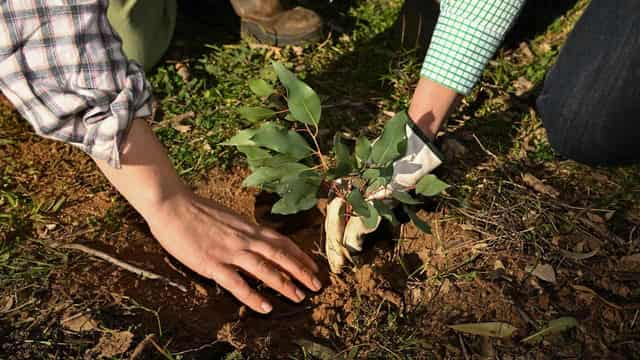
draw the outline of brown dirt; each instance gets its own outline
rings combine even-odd
[[[592,294],[574,290],[570,285],[585,282],[579,278],[587,277],[589,286],[622,298],[629,296],[631,290],[624,280],[617,282],[597,270],[610,271],[611,259],[601,258],[589,268],[579,267],[578,274],[574,269],[576,262],[566,262],[555,265],[558,276],[557,284],[547,284],[526,274],[525,267],[535,263],[536,257],[523,255],[515,258],[508,249],[487,253],[482,235],[450,219],[445,210],[428,216],[434,225],[434,235],[424,235],[412,226],[404,226],[400,244],[390,240],[393,234],[387,229],[374,234],[374,245],[355,261],[359,264],[342,276],[324,274],[325,287],[321,293],[310,297],[302,304],[294,304],[266,289],[276,308],[270,316],[263,316],[249,311],[210,281],[197,277],[169,258],[138,221],[129,221],[117,236],[88,244],[126,261],[190,285],[186,294],[157,282],[143,280],[101,263],[83,260],[83,271],[72,274],[78,295],[102,298],[112,303],[128,298],[149,309],[157,310],[164,336],[171,339],[169,348],[173,351],[184,351],[219,339],[258,357],[283,358],[297,349],[296,339],[311,339],[338,349],[348,349],[350,345],[366,343],[380,336],[379,318],[397,312],[415,317],[402,319],[403,326],[416,326],[416,337],[433,340],[434,353],[446,351],[453,356],[456,352],[444,345],[456,337],[446,325],[482,321],[505,321],[519,328],[518,336],[526,337],[532,327],[531,319],[552,319],[560,314],[576,316],[584,328],[580,336],[597,354],[605,350],[595,341],[585,341],[597,331],[616,339],[619,324],[632,322],[635,311],[608,305]],[[316,210],[286,219],[265,214],[271,199],[263,197],[256,199],[252,193],[239,187],[245,171],[223,172],[215,170],[197,187],[199,193],[213,198],[247,216],[260,215],[256,220],[274,227],[291,238],[324,265],[323,259],[317,256],[317,249],[321,248],[321,216]],[[159,332],[156,318],[145,312],[129,317],[115,314],[111,320],[121,328],[127,323],[143,322],[142,333]],[[517,342],[495,343],[466,345],[517,350]],[[567,249],[579,238],[564,237],[560,240]],[[424,276],[406,276],[424,266]],[[564,349],[566,355],[578,355],[579,349]],[[621,263],[620,271],[628,270],[622,264],[633,264],[635,257]],[[494,264],[499,258],[505,269],[494,270]],[[188,275],[182,277],[169,263]],[[54,285],[54,291],[66,291]]]
[[[111,189],[86,156],[68,146],[36,138],[19,125],[12,137],[21,139],[17,144],[1,148],[18,162],[0,164],[13,167],[14,181],[22,192],[41,199],[67,198],[60,212],[37,223],[33,236],[45,243],[55,241],[83,243],[144,269],[154,271],[188,286],[187,294],[156,281],[144,280],[81,254],[70,253],[68,262],[55,269],[49,276],[47,287],[36,294],[38,308],[11,313],[0,320],[11,329],[2,349],[16,358],[29,358],[42,349],[25,342],[33,328],[43,332],[59,328],[61,341],[83,341],[96,346],[100,337],[93,333],[82,335],[65,333],[60,324],[65,314],[87,311],[103,328],[130,330],[136,335],[131,348],[149,333],[162,334],[160,345],[176,353],[217,341],[224,343],[187,353],[195,359],[211,358],[229,349],[229,345],[257,358],[286,358],[297,349],[296,340],[304,338],[359,357],[392,357],[390,347],[401,348],[413,358],[461,358],[466,353],[531,358],[581,357],[588,353],[622,359],[639,351],[640,325],[637,290],[640,286],[637,201],[621,219],[595,210],[585,193],[595,198],[616,190],[615,181],[596,171],[570,168],[572,163],[530,168],[534,175],[560,190],[560,201],[549,199],[528,189],[516,169],[502,169],[473,154],[483,153],[472,141],[459,137],[471,151],[460,163],[483,172],[482,190],[465,199],[465,207],[455,206],[452,198],[428,205],[420,214],[432,223],[433,235],[423,234],[408,224],[400,230],[385,228],[373,233],[363,254],[354,257],[355,266],[340,276],[323,273],[325,289],[297,305],[263,288],[275,305],[273,314],[264,317],[249,311],[211,281],[195,275],[168,256],[149,233],[141,218]],[[215,199],[246,216],[287,234],[321,264],[326,264],[320,253],[322,215],[316,210],[285,218],[267,214],[273,199],[240,187],[246,169],[228,171],[213,170],[195,187],[200,194]],[[516,340],[496,341],[455,333],[446,325],[482,321],[506,321],[519,329],[514,339],[522,338],[549,321],[562,316],[574,316],[579,324],[577,329],[543,342],[540,346],[524,346]],[[541,261],[553,265],[558,280],[553,284],[534,278],[525,270]],[[528,229],[549,223],[551,229],[548,236],[527,237]],[[584,254],[597,249],[599,253],[586,259],[574,259],[565,252]],[[593,175],[597,187],[579,180],[586,171]],[[458,167],[445,176],[460,177],[463,172]],[[41,227],[49,223],[58,224],[52,231]],[[44,251],[35,244],[24,251]],[[19,327],[24,322],[31,323],[26,331]],[[152,346],[145,353],[151,357]]]

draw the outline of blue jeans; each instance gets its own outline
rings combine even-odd
[[[547,75],[542,93],[538,99],[537,104],[552,147],[559,154],[576,161],[592,165],[614,165],[640,162],[640,0],[593,0],[569,36],[555,65]]]

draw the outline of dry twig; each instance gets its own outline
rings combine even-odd
[[[186,287],[180,284],[176,283],[165,277],[147,270],[142,269],[115,258],[105,253],[80,244],[52,244],[51,246],[58,249],[70,249],[83,252],[91,256],[99,258],[123,269],[148,279],[155,280],[159,280],[169,285],[178,289],[183,292],[187,292],[188,291]]]
[[[151,344],[152,340],[156,338],[156,334],[149,334],[136,346],[129,359],[131,360],[135,360],[139,358],[142,354],[145,349]]]

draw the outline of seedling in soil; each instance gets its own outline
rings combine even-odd
[[[246,156],[247,162],[252,173],[244,180],[243,185],[278,194],[280,198],[272,207],[272,213],[288,215],[315,207],[322,188],[332,199],[327,208],[325,227],[327,234],[326,252],[332,271],[339,272],[349,254],[347,249],[360,250],[362,241],[361,236],[376,229],[382,219],[398,224],[391,207],[400,203],[415,225],[423,231],[430,232],[428,224],[421,220],[409,206],[422,203],[407,192],[392,191],[388,200],[379,197],[391,182],[393,173],[393,162],[404,155],[407,142],[405,128],[408,118],[405,112],[400,112],[385,124],[382,134],[373,141],[361,136],[356,140],[353,150],[343,142],[339,133],[334,136],[331,155],[323,153],[319,144],[319,128],[322,112],[321,101],[316,92],[278,62],[272,62],[282,88],[277,87],[265,80],[255,79],[249,81],[250,88],[258,96],[265,100],[266,106],[258,107],[242,107],[239,111],[242,116],[252,123],[262,122],[258,127],[242,130],[223,144],[233,146]],[[425,196],[436,196],[448,186],[434,175],[426,175],[416,184],[415,193]]]

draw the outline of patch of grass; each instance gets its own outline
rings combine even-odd
[[[271,60],[277,60],[294,69],[301,79],[306,80],[324,97],[329,97],[331,101],[358,98],[358,103],[374,101],[376,97],[384,97],[383,84],[390,83],[393,88],[403,87],[406,96],[393,95],[391,107],[398,108],[407,104],[406,95],[414,76],[417,62],[415,57],[395,54],[386,47],[387,35],[383,34],[393,22],[401,4],[399,0],[379,0],[360,3],[349,10],[348,15],[355,20],[354,30],[348,34],[335,34],[321,44],[298,47],[273,48],[266,46],[255,46],[248,43],[206,45],[205,51],[196,59],[185,58],[158,66],[149,78],[159,102],[162,121],[155,126],[156,133],[169,150],[172,159],[180,174],[188,178],[196,178],[213,166],[227,167],[235,163],[238,154],[234,149],[217,145],[240,129],[250,125],[239,116],[237,109],[242,105],[258,105],[258,99],[248,90],[247,81],[252,78],[269,77]],[[350,106],[348,102],[325,112],[323,123],[335,130],[344,124],[351,129],[357,129],[362,122],[352,118],[355,112],[343,109]],[[179,132],[170,119],[191,112],[195,115],[179,124],[188,126],[188,130]],[[189,66],[190,78],[186,80],[177,72],[175,62]],[[386,60],[395,56],[398,64],[389,69]],[[364,114],[359,118],[371,121],[371,114]],[[373,57],[379,60],[373,62],[364,60]]]

